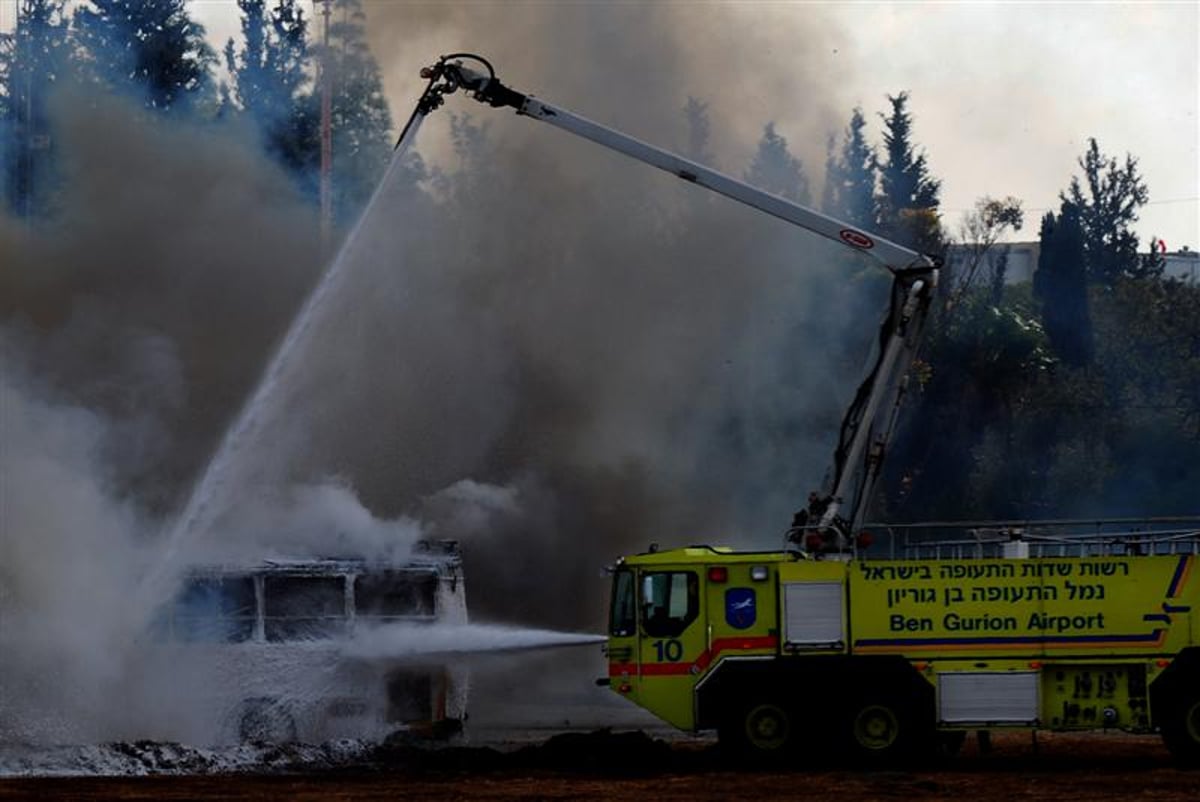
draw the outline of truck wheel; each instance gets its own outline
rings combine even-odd
[[[721,745],[737,756],[756,760],[777,761],[790,754],[794,738],[795,716],[789,706],[770,700],[758,700],[736,706],[719,728],[718,734]]]
[[[896,699],[884,697],[865,698],[850,706],[845,716],[846,739],[851,753],[859,762],[873,765],[890,763],[903,758],[910,758],[916,755],[920,746],[931,742],[932,732],[923,732],[916,717],[904,703]]]
[[[1165,744],[1176,761],[1189,766],[1200,766],[1200,692],[1187,691],[1178,702],[1167,707],[1161,726],[1161,732]]]

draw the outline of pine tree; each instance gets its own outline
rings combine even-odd
[[[210,68],[216,57],[205,40],[205,28],[190,19],[184,0],[88,0],[87,4],[76,9],[74,16],[74,29],[87,58],[92,79],[119,92],[126,92],[141,100],[147,108],[177,114],[185,114],[214,99]]]
[[[1121,276],[1138,277],[1144,274],[1137,250],[1137,238],[1130,228],[1138,219],[1138,209],[1149,201],[1148,188],[1138,173],[1136,159],[1127,153],[1124,165],[1119,164],[1116,158],[1102,155],[1095,138],[1090,138],[1088,151],[1077,161],[1084,172],[1085,190],[1077,176],[1072,179],[1067,192],[1061,194],[1061,200],[1070,202],[1079,210],[1084,240],[1084,251],[1088,274],[1093,281],[1111,287]]]
[[[804,173],[802,163],[789,152],[786,139],[775,132],[775,122],[767,122],[756,153],[749,169],[745,174],[746,180],[755,186],[806,206],[811,201],[808,180]]]
[[[1093,350],[1093,339],[1087,291],[1087,279],[1085,259],[1085,241],[1080,210],[1073,202],[1063,200],[1058,217],[1049,211],[1043,218],[1040,231],[1040,251],[1033,281],[1034,296],[1041,302],[1041,315],[1046,335],[1054,351],[1065,364],[1078,367],[1090,362]]]
[[[864,134],[865,122],[861,108],[855,107],[845,132],[840,153],[835,159],[833,152],[832,141],[829,151],[823,208],[831,216],[873,230],[877,224],[875,191],[877,182],[876,157],[874,150],[866,141]]]
[[[886,161],[879,165],[881,193],[877,196],[878,223],[884,235],[899,243],[923,252],[938,253],[943,249],[942,233],[937,214],[939,202],[940,181],[930,176],[924,152],[918,154],[912,139],[912,115],[907,111],[908,93],[902,92],[896,96],[887,96],[892,108],[891,114],[884,117],[884,147]]]
[[[244,114],[248,115],[259,130],[265,149],[283,165],[297,172],[311,171],[316,168],[319,149],[317,126],[319,110],[309,94],[300,93],[308,80],[309,57],[307,41],[308,22],[296,0],[278,0],[268,12],[264,0],[237,0],[242,14],[242,48],[238,52],[231,38],[224,49],[226,65],[233,82],[233,93]]]
[[[5,145],[3,167],[5,198],[10,209],[23,218],[48,213],[54,185],[54,141],[47,112],[48,94],[65,79],[72,62],[68,25],[64,10],[65,0],[24,0],[19,7],[17,23],[13,31],[0,37],[0,120],[3,124]]]
[[[373,192],[391,155],[392,147],[390,111],[384,93],[378,65],[367,47],[364,32],[365,17],[360,0],[334,0],[329,51],[319,48],[319,57],[326,59],[327,78],[333,82],[332,119],[335,218],[344,223],[354,218]],[[314,104],[319,99],[321,88],[316,86],[313,95]]]
[[[232,36],[227,42],[223,52],[226,68],[233,83],[232,93],[242,109],[256,120],[262,119],[273,94],[267,86],[270,79],[266,61],[268,27],[264,0],[236,0],[241,16],[242,48],[238,54]]]

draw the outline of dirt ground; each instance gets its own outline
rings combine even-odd
[[[995,735],[991,754],[980,754],[972,737],[959,757],[942,765],[902,771],[868,771],[844,769],[744,770],[724,764],[712,744],[683,740],[667,743],[637,733],[563,736],[512,750],[476,747],[429,750],[401,745],[383,750],[367,763],[314,773],[181,776],[0,779],[0,800],[33,799],[101,800],[268,799],[316,800],[437,799],[488,800],[539,799],[679,800],[797,798],[812,800],[944,799],[995,800],[1192,800],[1200,798],[1200,772],[1175,768],[1158,738],[1116,734],[1040,735],[1035,749],[1029,734]]]

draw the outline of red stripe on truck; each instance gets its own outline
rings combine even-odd
[[[703,673],[723,653],[777,648],[779,642],[776,635],[720,638],[713,641],[712,645],[691,662],[652,662],[644,663],[639,670],[635,663],[627,662],[610,662],[609,667],[609,677],[634,676],[662,676]]]

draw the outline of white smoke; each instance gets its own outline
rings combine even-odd
[[[427,515],[439,521],[440,530],[462,536],[484,536],[495,529],[497,521],[518,519],[524,512],[521,504],[519,488],[512,486],[500,486],[483,483],[470,479],[463,479],[434,494],[426,500],[425,509]]]
[[[364,507],[350,486],[336,478],[322,483],[291,485],[272,489],[241,504],[226,518],[228,522],[215,542],[207,540],[201,532],[188,545],[186,564],[211,561],[251,564],[267,559],[353,557],[401,563],[424,534],[422,523],[405,515],[390,519],[378,517]]]
[[[134,591],[148,555],[143,543],[148,523],[133,504],[114,498],[101,457],[107,444],[108,422],[94,412],[79,407],[40,400],[20,385],[10,360],[0,379],[0,564],[0,739],[75,738],[74,728],[84,728],[110,704],[110,688],[121,679],[129,651],[148,619]]]
[[[213,677],[196,676],[179,683],[184,665],[152,677],[145,667],[162,664],[147,630],[161,602],[143,580],[161,558],[163,521],[150,518],[131,501],[116,494],[108,456],[125,429],[96,411],[48,399],[11,356],[10,337],[0,328],[0,353],[6,356],[6,371],[0,378],[0,610],[0,742],[81,743],[124,737],[178,736],[186,722],[189,693],[198,705]],[[347,485],[332,483],[292,488],[243,508],[237,531],[215,543],[196,542],[178,569],[223,563],[251,565],[273,556],[348,556],[403,560],[422,531],[412,519],[382,520],[364,509]],[[161,702],[168,696],[181,721],[160,720]]]
[[[66,182],[54,225],[28,227],[0,218],[0,742],[79,743],[125,737],[170,737],[176,724],[161,712],[168,697],[177,712],[198,706],[206,676],[183,677],[188,667],[147,675],[157,651],[149,627],[184,573],[197,566],[258,561],[273,556],[353,556],[403,559],[421,533],[411,518],[379,518],[360,505],[350,484],[336,480],[242,488],[242,517],[226,533],[189,543],[186,561],[172,561],[160,583],[163,541],[187,478],[210,450],[214,433],[233,411],[318,267],[314,216],[287,179],[236,132],[154,121],[118,100],[80,96],[68,89],[52,102]]]

